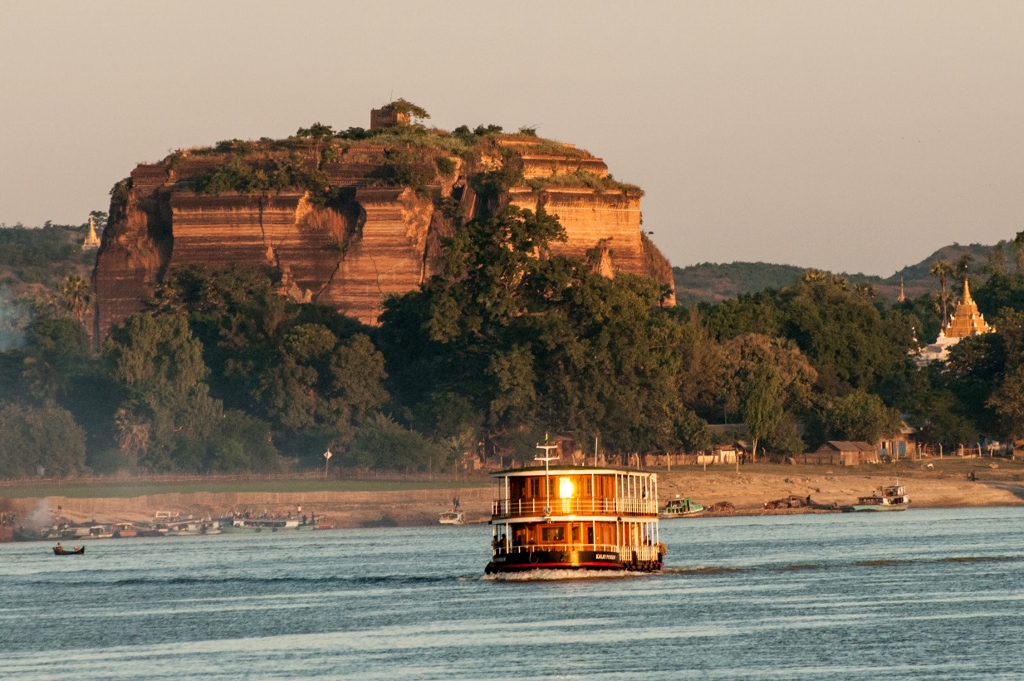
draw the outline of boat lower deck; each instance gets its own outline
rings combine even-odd
[[[663,564],[664,549],[660,546],[642,547],[609,547],[589,548],[569,546],[561,547],[515,547],[510,551],[496,551],[485,569],[486,574],[543,569],[621,570],[650,572],[660,570]]]

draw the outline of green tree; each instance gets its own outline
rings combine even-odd
[[[59,294],[60,305],[63,310],[75,318],[79,324],[83,323],[84,316],[91,306],[92,301],[91,284],[83,277],[69,274],[62,283]]]
[[[81,325],[69,319],[57,319],[44,317],[34,321],[27,330],[23,375],[33,395],[39,398],[55,399],[66,395],[74,378],[87,369],[89,339]]]
[[[435,465],[443,460],[442,450],[418,433],[404,428],[392,419],[382,414],[377,414],[357,429],[355,436],[345,455],[345,462],[349,465],[374,469],[427,471],[433,461]]]
[[[876,443],[881,437],[895,435],[900,431],[902,420],[899,412],[886,406],[879,397],[862,390],[857,390],[845,396],[834,399],[824,415],[824,421],[826,429],[833,439]]]
[[[982,271],[990,275],[1007,275],[1007,257],[1004,245],[1006,241],[999,241],[990,251],[987,257],[985,266]]]
[[[123,326],[112,330],[104,344],[103,353],[111,378],[126,389],[128,396],[117,415],[121,447],[132,456],[137,456],[140,464],[150,470],[168,470],[176,466],[175,453],[184,442],[206,439],[221,417],[222,404],[210,397],[208,387],[204,381],[209,372],[202,358],[202,346],[191,332],[185,318],[178,316],[158,316],[145,312],[131,316]]]
[[[98,234],[102,234],[107,225],[108,219],[108,213],[104,211],[92,210],[94,211],[90,211],[90,215],[93,219],[95,228]]]
[[[267,417],[289,431],[295,432],[307,428],[328,428],[343,442],[351,438],[353,428],[387,401],[388,395],[382,384],[386,376],[383,358],[366,335],[357,334],[341,343],[334,333],[321,324],[299,324],[286,334],[279,350],[262,364],[253,393]]]
[[[802,453],[806,450],[806,445],[799,431],[797,419],[790,413],[784,413],[776,427],[765,439],[766,448],[771,451],[785,456]]]
[[[909,361],[907,353],[914,346],[912,325],[905,315],[888,315],[883,317],[875,305],[851,289],[846,279],[809,269],[802,281],[781,291],[778,304],[784,315],[783,335],[796,343],[818,373],[817,387],[819,391],[831,394],[842,394],[851,387],[871,389],[879,379],[901,370]]]
[[[206,458],[203,463],[204,469],[226,472],[245,471],[268,472],[278,470],[281,465],[280,455],[273,443],[270,428],[266,423],[237,410],[229,410],[224,413],[224,417],[218,425],[208,445]]]
[[[1000,419],[1002,432],[1014,440],[1024,438],[1024,363],[1007,375],[999,387],[994,392],[987,402],[988,406],[994,409]]]
[[[551,254],[549,244],[565,234],[556,220],[545,214],[510,208],[471,222],[447,243],[439,273],[419,291],[386,302],[380,336],[394,391],[401,405],[423,404],[436,391],[461,394],[484,419],[483,439],[501,456],[514,455],[523,433],[569,431],[582,442],[599,436],[607,451],[666,451],[679,447],[674,419],[681,409],[679,383],[683,326],[672,314],[657,307],[662,291],[658,282],[620,273],[613,281],[591,271],[583,261]]]
[[[40,468],[46,476],[64,477],[82,471],[85,461],[85,434],[75,421],[70,412],[51,403],[39,408],[0,402],[0,465],[0,478],[16,478],[36,475]]]
[[[704,451],[710,448],[712,444],[712,436],[706,421],[690,410],[685,409],[675,418],[676,438],[685,450],[689,452]]]
[[[413,121],[429,119],[430,115],[426,110],[419,106],[402,98],[400,98],[385,105],[382,109],[388,111],[400,114],[408,114]]]
[[[748,428],[752,443],[752,457],[756,462],[758,445],[761,440],[774,432],[783,416],[782,399],[782,388],[778,373],[771,364],[761,364],[741,389],[741,413]]]
[[[942,312],[942,327],[948,322],[948,303],[949,299],[948,280],[949,276],[953,273],[953,267],[948,261],[940,260],[933,263],[929,271],[929,275],[939,280],[940,288],[939,299]]]

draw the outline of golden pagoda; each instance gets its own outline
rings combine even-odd
[[[995,332],[995,327],[990,325],[985,321],[976,304],[971,297],[967,278],[965,276],[963,297],[948,321],[943,327],[935,342],[924,347],[914,353],[916,362],[923,366],[935,361],[943,362],[947,360],[950,348],[958,343],[965,337],[974,336]]]
[[[948,338],[961,338],[993,332],[994,328],[987,324],[970,294],[968,281],[965,276],[963,298],[943,330],[943,335]]]

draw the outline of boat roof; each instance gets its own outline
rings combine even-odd
[[[644,476],[656,476],[657,472],[640,470],[629,468],[612,467],[602,466],[598,467],[590,466],[564,465],[556,465],[547,469],[549,474],[619,474],[623,473]],[[506,469],[491,473],[491,477],[530,476],[545,472],[545,466],[531,466],[522,468]]]

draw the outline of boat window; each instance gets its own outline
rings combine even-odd
[[[551,526],[542,528],[542,542],[562,542],[565,538],[565,530],[564,526]]]
[[[535,477],[529,479],[528,484],[528,496],[533,498],[537,498],[541,496],[540,483],[541,482],[540,478]]]

